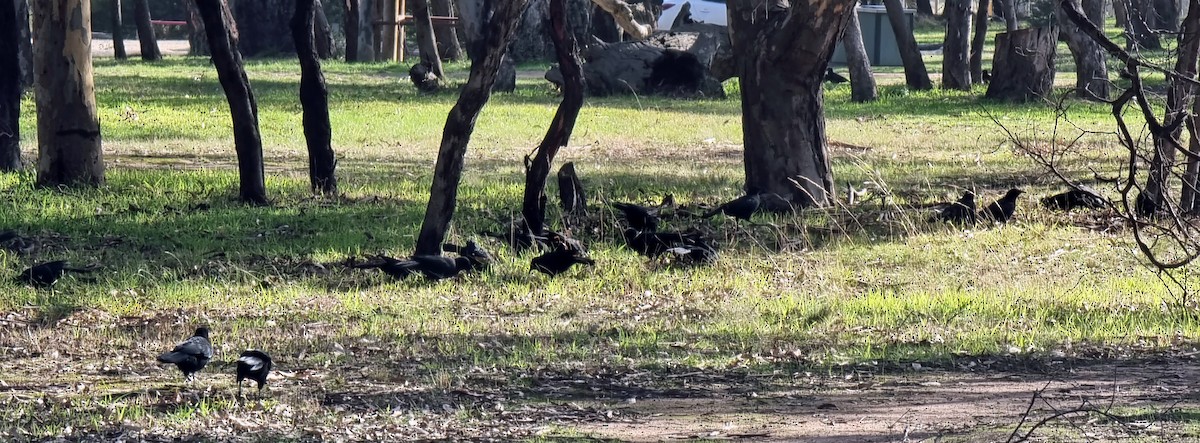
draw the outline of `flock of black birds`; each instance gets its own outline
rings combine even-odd
[[[690,265],[712,263],[718,259],[718,249],[695,227],[682,232],[663,231],[659,229],[665,211],[675,209],[674,199],[669,195],[658,207],[621,202],[613,203],[612,207],[619,212],[626,225],[623,231],[625,246],[639,254],[654,259],[665,257],[675,263]],[[368,262],[350,266],[360,269],[376,269],[400,280],[418,274],[429,280],[443,280],[465,272],[483,271],[497,260],[473,240],[464,245],[444,244],[442,250],[458,255],[454,257],[426,255],[415,255],[403,260],[380,255]],[[553,277],[568,271],[576,264],[595,265],[582,243],[577,240],[553,231],[546,231],[543,235],[521,234],[507,237],[511,244],[520,244],[545,250],[530,260],[530,272],[537,271]],[[976,206],[976,193],[967,190],[956,202],[945,203],[931,220],[973,225],[981,221],[1007,223],[1014,215],[1022,189],[1010,189],[1005,195],[980,210]],[[208,327],[198,327],[192,336],[157,358],[160,363],[175,364],[188,382],[212,360],[213,352]],[[49,288],[68,273],[89,273],[95,268],[73,268],[67,261],[59,260],[34,265],[13,278],[15,282],[37,288]],[[257,382],[259,393],[265,386],[272,367],[272,358],[260,350],[246,350],[236,360],[236,380],[240,396],[244,380]],[[1080,208],[1100,209],[1111,206],[1110,202],[1093,189],[1078,187],[1068,191],[1043,198],[1040,204],[1051,209],[1068,211]],[[763,208],[764,193],[751,192],[698,215],[705,219],[721,214],[747,221]],[[7,231],[0,233],[0,243],[11,242],[15,237]]]

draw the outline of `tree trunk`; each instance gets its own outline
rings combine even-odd
[[[575,171],[573,162],[567,162],[562,166],[557,174],[557,178],[559,189],[559,194],[563,212],[571,214],[587,215],[587,208],[586,193],[581,181]]]
[[[1189,140],[1189,153],[1181,188],[1180,211],[1192,215],[1200,215],[1200,139],[1197,135],[1196,115],[1200,110],[1200,100],[1193,100],[1192,116],[1187,117],[1191,120],[1188,126],[1191,133]]]
[[[376,53],[375,49],[377,44],[375,27],[371,24],[376,18],[375,0],[359,0],[359,50],[357,60],[361,62],[372,62],[376,60]]]
[[[1148,177],[1144,191],[1139,198],[1139,207],[1150,209],[1138,215],[1147,216],[1166,207],[1164,203],[1170,198],[1168,194],[1169,181],[1173,171],[1176,167],[1176,149],[1183,149],[1181,140],[1182,120],[1187,118],[1187,109],[1194,99],[1194,87],[1189,83],[1172,76],[1168,80],[1168,88],[1166,108],[1161,129],[1153,134],[1155,153],[1148,168]],[[1191,0],[1188,16],[1184,19],[1184,31],[1178,34],[1178,55],[1174,69],[1179,74],[1188,79],[1197,78],[1197,61],[1200,56],[1200,6],[1200,0]],[[1143,207],[1142,200],[1152,204]]]
[[[947,22],[946,32],[943,47],[942,88],[969,91],[972,85],[969,62],[971,10],[971,0],[946,0],[943,15]]]
[[[10,4],[0,5],[0,172],[16,171],[22,168],[19,129],[20,105],[22,93],[19,46],[19,32],[17,8],[15,4]]]
[[[335,174],[336,160],[331,144],[331,127],[328,106],[328,94],[316,47],[315,24],[316,10],[319,0],[296,0],[296,9],[290,25],[301,68],[301,77],[299,95],[303,110],[303,125],[309,157],[310,192],[336,196],[337,186]]]
[[[1019,18],[1017,14],[1017,0],[995,0],[1001,4],[1004,10],[1004,17],[1006,25],[1006,31],[1010,32],[1018,30],[1019,26]]]
[[[116,59],[121,60],[127,59],[127,54],[125,50],[123,30],[122,9],[122,0],[112,0],[110,4],[111,14],[112,41],[114,49],[114,55]]]
[[[430,197],[415,249],[415,254],[438,255],[455,210],[458,187],[461,179],[466,149],[478,115],[488,100],[496,75],[505,52],[515,35],[515,28],[529,0],[509,0],[489,3],[494,9],[489,14],[481,8],[477,9],[479,15],[474,17],[483,37],[475,47],[476,52],[471,54],[472,61],[470,74],[457,102],[448,115],[435,167]],[[486,22],[482,17],[491,17]]]
[[[1052,27],[1039,27],[998,34],[996,38],[996,48],[991,81],[985,94],[986,98],[1022,102],[1037,100],[1048,97],[1052,89],[1055,70],[1054,62],[1057,30]]]
[[[460,59],[462,50],[459,41],[455,28],[450,26],[441,26],[434,29],[436,39],[438,46],[438,52],[444,60],[456,61]],[[454,16],[454,11],[451,0],[432,0],[430,5],[433,16]]]
[[[590,11],[591,29],[595,38],[603,42],[613,43],[622,41],[622,31],[615,18],[602,9],[599,5],[593,4],[589,6]],[[669,31],[669,29],[659,29],[662,31]]]
[[[34,85],[34,54],[32,46],[32,32],[30,28],[30,14],[27,0],[16,0],[19,37],[18,43],[20,60],[21,84],[23,89]]]
[[[420,63],[428,68],[431,73],[441,80],[445,78],[436,40],[433,24],[430,18],[430,8],[427,0],[410,0],[413,18],[417,29],[417,39],[420,58]]]
[[[930,0],[916,0],[916,10],[919,15],[929,16],[933,16],[935,13]]]
[[[847,23],[842,42],[850,72],[851,98],[853,102],[866,102],[875,101],[878,97],[876,84],[870,61],[863,42],[858,15],[857,13],[852,13]]]
[[[1090,100],[1106,100],[1110,93],[1111,83],[1109,79],[1106,64],[1106,55],[1097,43],[1087,35],[1076,25],[1064,16],[1063,3],[1058,3],[1058,22],[1061,23],[1060,35],[1065,41],[1075,62],[1077,73],[1076,88],[1076,95],[1080,98]],[[1104,0],[1083,0],[1081,5],[1080,0],[1071,0],[1075,8],[1082,6],[1084,15],[1094,24],[1103,26]]]
[[[775,193],[799,207],[827,205],[833,198],[834,187],[826,140],[822,85],[824,74],[839,38],[855,9],[855,0],[814,0],[808,4],[773,1],[765,5],[756,0],[730,0],[729,31],[735,53],[739,54],[746,185],[747,192]]]
[[[207,35],[213,63],[230,107],[236,149],[239,167],[239,196],[244,203],[268,204],[264,178],[262,146],[258,123],[256,102],[244,69],[241,55],[237,48],[238,37],[233,17],[225,0],[195,0],[202,17]],[[244,1],[237,4],[255,3]]]
[[[1151,30],[1147,21],[1153,13],[1149,4],[1151,0],[1114,0],[1121,2],[1126,2],[1125,9],[1127,16],[1127,23],[1125,27],[1126,48],[1131,51],[1139,49],[1157,50],[1163,48],[1159,36]]]
[[[33,26],[37,43],[34,61],[36,76],[36,102],[38,133],[38,146],[37,185],[47,187],[63,185],[83,185],[98,186],[104,184],[104,166],[101,147],[101,134],[94,93],[91,52],[91,19],[90,0],[38,0],[33,3]]]
[[[354,62],[359,61],[359,44],[360,22],[359,0],[344,0],[344,25],[346,40],[345,62]]]
[[[1177,33],[1179,30],[1179,24],[1180,8],[1176,0],[1151,0],[1151,6],[1148,10],[1150,16],[1148,22],[1152,30],[1163,31],[1170,33]]]
[[[202,19],[194,2],[190,1],[186,1],[188,13],[188,27],[189,55],[194,56],[206,56],[210,55],[207,41],[207,37]]]
[[[554,158],[561,147],[567,146],[583,102],[584,81],[575,40],[568,22],[565,0],[550,0],[549,14],[551,38],[554,42],[556,57],[564,80],[562,89],[563,98],[542,141],[537,148],[533,158],[526,157],[526,173],[522,212],[528,232],[540,235],[544,232],[546,204],[545,186]]]
[[[157,61],[162,59],[162,55],[158,47],[157,42],[151,22],[151,17],[148,0],[134,0],[135,4],[135,20],[140,44],[141,56],[144,61]]]
[[[334,45],[332,31],[321,1],[317,0],[314,6],[315,13],[313,26],[314,30],[314,44],[317,55],[321,59],[329,59],[333,58],[333,49]]]
[[[982,70],[982,56],[987,39],[989,8],[989,0],[978,0],[978,10],[975,12],[974,21],[973,36],[971,42],[971,50],[969,63],[972,83],[976,84],[983,83]]]
[[[1111,0],[1114,14],[1114,18],[1117,26],[1125,30],[1129,24],[1128,19],[1128,2],[1131,0]]]
[[[514,42],[506,54],[516,62],[535,61],[542,61],[550,59],[554,53],[554,47],[548,36],[549,0],[530,0],[529,4],[517,29],[517,35]]]
[[[288,24],[292,14],[294,0],[242,0],[228,3],[238,26],[230,31],[235,32],[237,47],[241,55],[247,57],[276,56],[295,53]]]
[[[914,90],[925,90],[932,89],[932,85],[913,32],[909,25],[903,10],[903,6],[900,0],[885,0],[886,11],[894,33],[904,67],[907,87]]]

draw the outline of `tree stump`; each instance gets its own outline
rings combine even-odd
[[[1057,41],[1057,29],[1053,27],[1037,27],[997,34],[993,67],[991,71],[992,79],[985,95],[986,98],[1020,102],[1035,100],[1048,96],[1052,89],[1055,70],[1055,48]]]

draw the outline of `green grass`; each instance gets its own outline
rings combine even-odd
[[[738,195],[742,176],[740,107],[737,99],[681,101],[653,97],[588,99],[561,161],[575,161],[592,200],[594,229],[575,233],[588,242],[599,265],[552,279],[528,273],[528,258],[488,242],[501,261],[491,272],[439,283],[399,282],[339,265],[347,256],[410,252],[423,214],[442,126],[455,94],[416,94],[398,66],[326,62],[342,197],[333,200],[309,196],[295,65],[292,61],[251,61],[247,67],[259,105],[272,206],[248,208],[233,201],[236,178],[228,111],[214,73],[206,60],[176,58],[153,64],[97,60],[95,82],[104,138],[108,185],[92,190],[37,189],[31,172],[0,176],[0,225],[40,238],[43,246],[31,257],[0,251],[0,268],[10,275],[36,261],[63,258],[102,266],[89,280],[67,279],[51,292],[1,283],[0,380],[19,387],[19,406],[2,408],[0,432],[39,438],[109,430],[133,424],[166,436],[205,435],[205,427],[236,417],[269,438],[297,439],[339,430],[348,415],[380,421],[366,428],[406,433],[441,418],[457,423],[448,436],[478,436],[473,429],[502,419],[495,405],[516,402],[536,416],[559,401],[530,382],[545,373],[737,371],[764,373],[814,370],[836,374],[863,362],[950,364],[956,358],[1087,354],[1092,347],[1133,346],[1152,353],[1198,339],[1200,324],[1191,309],[1181,309],[1136,254],[1126,234],[1079,228],[1102,217],[1048,213],[1027,198],[1013,225],[967,231],[923,222],[929,213],[909,206],[954,198],[962,188],[976,188],[988,201],[1014,185],[1044,196],[1058,188],[1052,178],[1004,145],[1005,137],[985,115],[987,109],[1020,133],[1044,140],[1053,116],[1043,104],[1007,105],[980,100],[982,90],[909,92],[893,81],[882,84],[879,102],[850,104],[848,87],[830,87],[825,94],[836,181],[862,188],[867,180],[892,191],[893,201],[760,220],[781,228],[740,228],[719,219],[710,224],[723,248],[721,261],[703,269],[660,269],[622,248],[607,200],[654,200],[671,193],[683,204],[712,203]],[[517,210],[523,185],[521,159],[538,143],[558,102],[554,92],[540,80],[522,79],[515,94],[492,97],[472,138],[451,239],[467,239]],[[212,325],[218,355],[194,394],[175,385],[178,374],[151,369],[153,358],[202,323]],[[286,373],[261,405],[249,407],[231,395],[231,361],[242,348],[267,349]],[[1120,153],[1096,136],[1093,161],[1072,163],[1070,173],[1082,178],[1119,169]],[[1103,129],[1110,123],[1106,106],[1071,102],[1075,123]],[[21,122],[28,158],[33,158],[34,108],[26,99]],[[49,380],[40,375],[66,360],[68,379]],[[510,423],[511,436],[531,437],[538,429]],[[304,430],[291,432],[270,426],[271,416]],[[449,66],[454,79],[466,78],[463,64]],[[462,397],[455,390],[483,391],[485,397]],[[681,229],[697,221],[676,219],[669,227]]]

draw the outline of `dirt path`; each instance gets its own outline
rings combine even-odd
[[[110,36],[99,33],[93,34],[92,47],[92,53],[93,57],[114,57],[114,47]],[[159,51],[165,56],[187,56],[190,47],[187,40],[158,40]],[[132,57],[141,55],[139,44],[135,34],[132,39],[128,38],[124,41],[127,56]]]
[[[819,377],[799,378],[796,388],[769,392],[715,392],[708,398],[657,398],[636,400],[625,412],[636,420],[620,423],[597,423],[581,426],[583,433],[626,441],[661,441],[702,438],[724,439],[739,438],[768,441],[844,442],[937,441],[1005,441],[1028,407],[1035,392],[1043,391],[1030,414],[1031,424],[1057,411],[1067,411],[1087,404],[1126,415],[1137,414],[1139,418],[1123,425],[1081,414],[1068,415],[1080,428],[1071,428],[1067,418],[1053,422],[1042,430],[1057,429],[1066,440],[1082,440],[1085,432],[1091,437],[1102,440],[1140,435],[1154,439],[1175,440],[1188,438],[1187,422],[1174,411],[1200,406],[1195,390],[1198,372],[1193,364],[1181,361],[1161,362],[1134,361],[1061,370],[1057,376],[984,372],[914,371],[910,374],[823,383]]]

